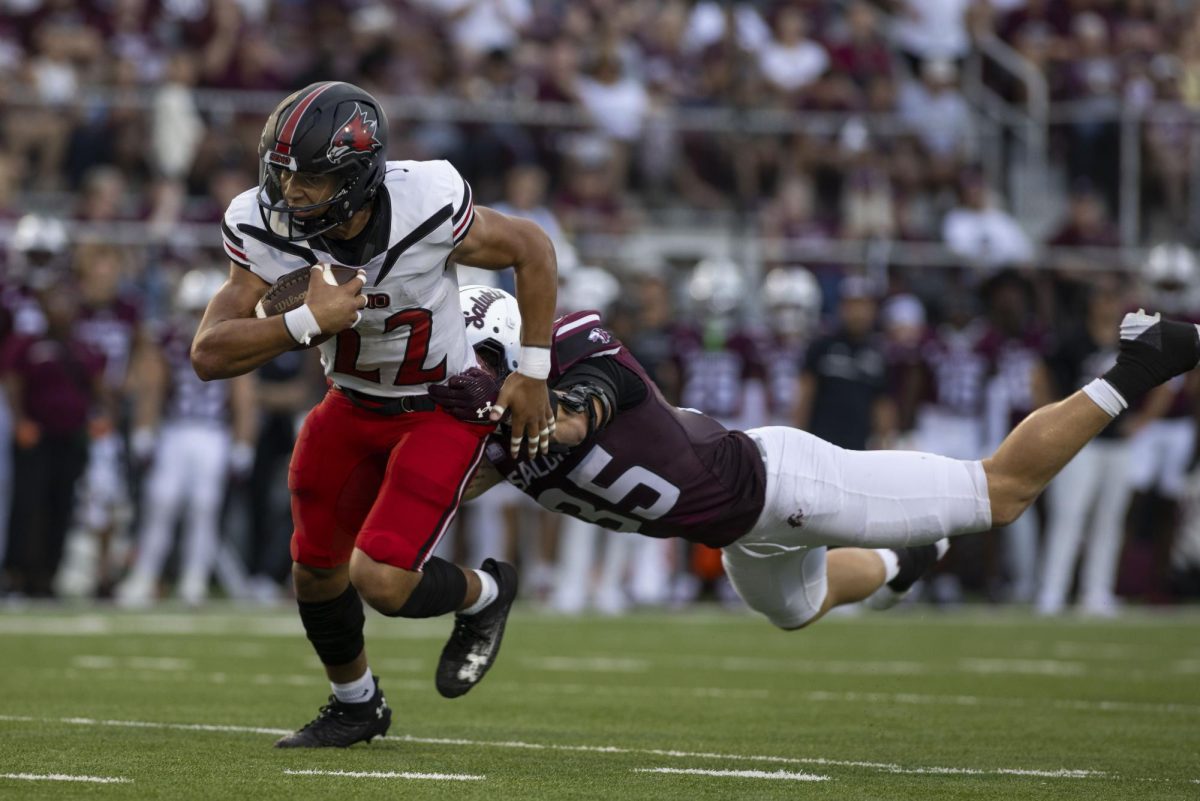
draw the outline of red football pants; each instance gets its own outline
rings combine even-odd
[[[293,451],[289,479],[294,530],[290,551],[295,562],[320,569],[346,564],[355,546],[377,561],[408,570],[420,570],[451,523],[482,453],[490,427],[461,422],[441,410],[385,416],[355,406],[341,391],[333,387],[306,418]]]

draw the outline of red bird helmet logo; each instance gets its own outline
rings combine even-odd
[[[328,160],[335,165],[349,154],[372,154],[382,146],[375,136],[379,121],[369,118],[368,111],[363,110],[357,102],[354,109],[349,116],[335,131],[331,139],[326,155]]]

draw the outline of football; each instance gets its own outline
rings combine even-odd
[[[263,318],[280,315],[299,307],[304,303],[310,279],[311,267],[305,266],[292,271],[279,278],[268,290],[258,302],[255,308],[256,317]],[[330,284],[344,284],[356,276],[358,269],[339,265],[322,265],[326,282]]]

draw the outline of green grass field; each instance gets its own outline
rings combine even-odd
[[[832,618],[806,632],[786,634],[751,616],[713,611],[574,619],[550,617],[524,607],[514,611],[500,661],[482,684],[462,700],[446,701],[435,692],[431,675],[450,621],[369,620],[369,653],[395,714],[390,738],[344,751],[276,751],[272,739],[311,718],[329,691],[293,613],[227,609],[196,613],[167,608],[155,614],[5,610],[0,617],[0,798],[251,799],[461,798],[466,799],[1088,799],[1200,799],[1200,610],[1161,614],[1134,612],[1117,621],[1041,621],[1016,612],[899,611]],[[21,774],[108,778],[118,783],[22,779]]]

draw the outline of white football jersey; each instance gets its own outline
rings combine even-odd
[[[453,248],[465,238],[475,218],[471,188],[447,161],[389,161],[381,191],[386,193],[391,226],[387,248],[363,265],[344,265],[365,270],[368,303],[358,324],[319,345],[326,375],[337,385],[373,395],[392,397],[424,393],[426,388],[466,369],[476,361],[466,338],[459,304],[457,270],[447,259]],[[321,239],[287,243],[265,226],[257,201],[258,188],[243,192],[232,201],[222,223],[225,253],[235,262],[269,283],[306,264],[341,263],[322,247]]]

